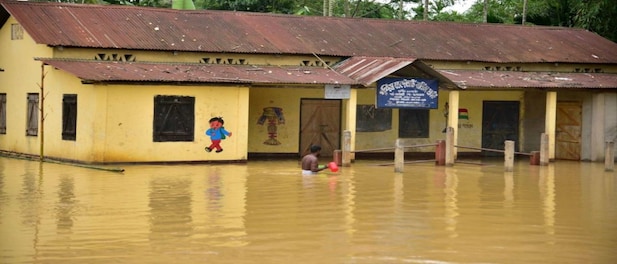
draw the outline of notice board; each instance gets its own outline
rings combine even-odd
[[[377,81],[377,87],[376,91],[377,103],[377,108],[404,108],[427,109],[438,109],[438,80],[417,78],[383,78]]]

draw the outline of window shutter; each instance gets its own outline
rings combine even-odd
[[[5,93],[1,93],[3,94],[0,94],[0,134],[6,134],[6,104],[7,96]]]
[[[63,105],[62,128],[62,140],[76,140],[76,132],[77,110],[77,94],[66,94],[63,98]]]
[[[194,141],[194,108],[195,98],[186,96],[164,96],[160,95],[155,97],[154,102],[153,141],[157,142],[174,141]]]
[[[27,97],[28,103],[27,124],[26,135],[29,136],[37,136],[38,134],[38,126],[39,104],[39,96],[38,94],[30,93],[32,94],[28,94],[28,99]]]

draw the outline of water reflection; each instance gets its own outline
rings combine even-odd
[[[308,176],[301,176],[298,161],[263,161],[244,164],[156,166],[137,165],[127,166],[124,174],[120,174],[61,165],[0,158],[0,263],[320,263],[617,263],[616,241],[617,231],[617,173],[603,171],[603,164],[568,162],[555,162],[546,167],[529,166],[527,161],[517,163],[514,172],[503,172],[503,162],[476,164],[457,164],[453,167],[437,167],[428,163],[412,164],[401,174],[379,161],[358,161],[336,173],[324,173]]]
[[[556,206],[555,195],[555,179],[554,164],[550,164],[549,166],[543,168],[540,173],[539,182],[538,187],[539,185],[540,196],[543,206],[544,225],[546,234],[550,235],[554,235],[555,233],[554,227],[555,223],[555,210]]]
[[[504,172],[504,189],[503,193],[504,197],[504,208],[512,208],[514,205],[514,173],[512,172]]]
[[[458,178],[454,170],[446,170],[446,175],[444,187],[444,191],[445,195],[444,199],[445,209],[445,218],[446,228],[449,237],[459,237],[456,231],[457,219],[458,215],[459,217],[457,202],[457,196]]]
[[[24,169],[25,173],[21,175],[22,183],[22,189],[19,197],[21,212],[22,222],[25,226],[34,227],[38,225],[40,213],[40,200],[43,194],[41,188],[42,182],[42,173],[39,174],[33,167],[38,165],[38,163],[23,163],[27,167]]]
[[[152,244],[162,241],[172,238],[185,238],[191,236],[193,231],[191,206],[192,204],[191,180],[182,178],[178,179],[170,178],[155,178],[150,181],[149,205],[150,209],[150,231],[149,236]]]
[[[5,180],[6,174],[5,167],[6,167],[4,159],[0,159],[0,208],[2,208],[7,205],[5,204],[7,203],[9,198],[5,190]],[[2,210],[0,210],[0,220],[2,216]]]
[[[76,205],[74,190],[74,181],[72,177],[68,176],[62,176],[59,183],[57,192],[58,200],[56,207],[56,219],[58,232],[70,233],[73,226],[73,215]]]

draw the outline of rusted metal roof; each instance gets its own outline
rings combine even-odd
[[[589,31],[571,28],[490,24],[467,24],[461,23],[304,16],[205,10],[180,10],[129,6],[69,4],[48,2],[28,2],[0,0],[1,13],[7,12],[19,22],[36,42],[53,46],[63,46],[149,50],[278,54],[313,54],[335,56],[411,57],[426,60],[446,60],[506,63],[537,63],[548,62],[571,63],[617,63],[617,44]]]
[[[338,64],[333,66],[333,69],[354,79],[365,85],[368,85],[412,63],[417,59],[411,58],[374,57],[370,57],[360,56],[358,57],[353,57],[345,60]]]
[[[273,66],[222,65],[202,64],[151,63],[139,62],[93,61],[38,58],[37,60],[70,73],[81,79],[86,83],[140,82],[185,83],[218,83],[241,84],[303,84],[310,85],[333,84],[345,84],[360,87],[359,83],[350,78],[329,69],[316,67],[290,66],[283,67]]]
[[[414,58],[373,57],[360,56],[349,58],[333,66],[333,69],[361,83],[365,86],[368,86],[380,79],[396,73],[398,71],[406,67],[413,65],[420,71],[432,78],[437,78],[440,83],[440,88],[453,89],[460,89],[455,84],[428,65]]]
[[[543,88],[547,89],[558,88],[562,89],[566,88],[591,89],[609,89],[613,90],[617,89],[617,74],[599,73],[569,73],[547,72],[529,72],[507,71],[489,71],[467,70],[436,70],[440,73],[463,89],[486,89],[495,88],[501,90],[505,88]]]

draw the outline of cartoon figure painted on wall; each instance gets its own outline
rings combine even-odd
[[[232,133],[227,131],[223,126],[224,125],[224,121],[222,117],[214,117],[209,120],[210,128],[204,133],[211,138],[211,145],[205,148],[206,152],[210,152],[215,149],[217,150],[215,152],[219,153],[223,151],[223,149],[220,145],[220,142],[227,137],[231,137]]]
[[[263,112],[257,123],[262,126],[267,120],[268,124],[267,128],[268,132],[268,139],[263,142],[263,144],[270,145],[279,145],[282,143],[277,140],[277,124],[284,124],[285,120],[283,114],[283,109],[279,107],[267,107],[263,109]]]

